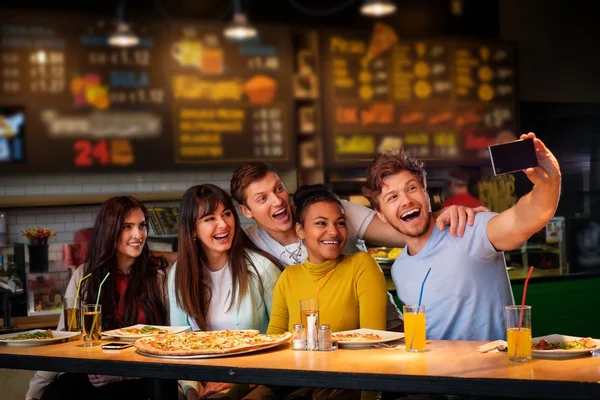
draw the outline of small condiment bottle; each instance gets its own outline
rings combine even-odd
[[[319,345],[319,351],[332,351],[332,341],[331,328],[329,324],[321,324],[319,330],[319,335],[318,339]]]
[[[303,324],[295,324],[293,328],[292,345],[292,349],[297,350],[306,350],[307,342],[306,336],[306,332]]]

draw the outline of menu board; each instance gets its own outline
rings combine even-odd
[[[372,32],[342,32],[326,31],[322,38],[325,89],[326,163],[330,166],[361,166],[367,164],[379,153],[391,148],[403,148],[423,160],[457,161],[468,165],[488,162],[487,146],[516,136],[516,49],[509,43],[468,42],[449,40],[407,40],[399,37],[391,27],[382,23],[376,23]]]
[[[24,148],[21,162],[0,163],[0,172],[115,171],[200,168],[241,164],[253,160],[265,160],[279,167],[293,164],[290,112],[292,97],[289,87],[292,77],[287,62],[291,62],[291,43],[289,34],[285,29],[259,28],[261,38],[245,44],[228,43],[222,35],[224,25],[214,24],[190,25],[161,22],[134,25],[134,30],[141,38],[140,44],[132,48],[116,48],[108,45],[106,36],[114,30],[114,21],[82,16],[21,16],[11,13],[10,19],[0,16],[0,107],[23,108],[25,117]]]
[[[263,28],[258,39],[241,44],[227,43],[218,30],[199,25],[186,25],[175,29],[175,38],[169,52],[170,60],[171,80],[176,162],[190,164],[222,160],[225,155],[229,162],[246,162],[258,159],[270,161],[289,161],[290,137],[286,132],[291,123],[290,114],[292,99],[290,77],[292,55],[287,46],[291,39],[279,30],[273,31]]]

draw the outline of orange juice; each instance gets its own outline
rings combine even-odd
[[[532,355],[532,341],[531,330],[528,328],[521,328],[521,331],[517,328],[510,328],[507,332],[508,353],[509,359],[516,361],[526,361],[531,359]]]
[[[404,317],[405,345],[407,351],[424,351],[426,343],[426,316],[424,312],[417,313],[405,312]]]

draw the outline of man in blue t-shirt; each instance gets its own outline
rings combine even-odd
[[[532,191],[521,198],[515,206],[501,213],[477,213],[473,227],[466,227],[463,237],[453,237],[445,230],[434,229],[429,197],[426,191],[426,174],[422,163],[402,151],[390,151],[379,155],[368,169],[364,193],[377,212],[379,218],[393,226],[406,243],[405,250],[392,266],[392,275],[400,300],[406,304],[418,304],[420,287],[428,268],[432,269],[425,287],[422,302],[426,307],[427,337],[431,339],[454,340],[492,340],[505,338],[504,307],[514,302],[502,251],[517,248],[533,234],[543,228],[555,213],[560,193],[561,175],[559,165],[555,157],[533,133],[528,133],[520,139],[533,139],[539,166],[522,171],[534,185]]]

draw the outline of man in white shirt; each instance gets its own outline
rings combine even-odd
[[[247,229],[246,233],[256,245],[276,258],[285,266],[302,263],[307,259],[307,251],[298,237],[294,228],[294,218],[289,193],[273,168],[262,162],[254,162],[241,167],[234,172],[231,182],[231,194],[238,203],[241,213],[248,218],[253,218],[256,224]],[[375,217],[376,213],[369,208],[343,200],[347,227],[348,237],[344,252],[348,254],[366,250],[364,240],[377,245],[391,247],[404,247],[405,242],[390,225]],[[462,236],[466,223],[472,225],[475,211],[469,208],[454,206],[446,209],[440,214],[436,222],[440,230],[450,223],[450,232]],[[402,317],[389,294],[387,317],[387,330],[402,330]]]

